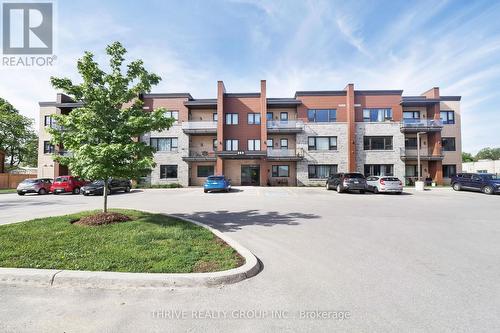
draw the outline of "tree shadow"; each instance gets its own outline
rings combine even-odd
[[[288,213],[282,214],[276,211],[266,212],[261,212],[258,210],[246,210],[238,212],[232,212],[225,210],[221,210],[217,211],[203,211],[190,214],[181,213],[173,215],[190,219],[201,222],[223,232],[232,232],[240,230],[245,227],[255,225],[269,227],[276,225],[298,225],[300,220],[316,219],[320,217],[314,214],[298,213]]]

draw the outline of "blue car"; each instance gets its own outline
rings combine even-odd
[[[452,177],[451,182],[451,186],[455,191],[466,190],[480,191],[486,194],[500,193],[500,177],[494,174],[478,173],[460,173]]]
[[[206,193],[210,191],[220,191],[229,192],[231,188],[231,184],[229,179],[228,179],[224,176],[208,176],[204,184],[204,192]]]

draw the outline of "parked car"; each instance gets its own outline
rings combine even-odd
[[[328,190],[335,189],[339,194],[345,191],[349,191],[356,190],[363,194],[364,194],[367,188],[366,180],[363,174],[357,173],[339,173],[332,175],[327,179],[326,184],[326,189]]]
[[[396,177],[386,176],[369,176],[366,178],[367,186],[367,190],[371,191],[376,194],[381,192],[385,193],[385,192],[401,194],[403,190],[403,184],[401,180]]]
[[[131,181],[126,179],[110,179],[108,182],[108,195],[116,192],[121,191],[128,193],[131,189]],[[104,180],[98,180],[81,187],[81,193],[86,196],[91,195],[103,195],[104,191]]]
[[[54,194],[69,192],[75,194],[79,194],[81,189],[87,182],[78,177],[72,176],[60,176],[55,178],[50,190]]]
[[[52,179],[48,178],[39,178],[35,179],[31,178],[32,179],[26,179],[20,183],[17,187],[17,191],[18,195],[24,195],[27,193],[36,193],[40,195],[49,194],[52,183]]]
[[[231,183],[229,179],[228,179],[224,176],[208,176],[204,184],[204,192],[206,193],[210,191],[220,191],[229,192],[231,189]]]
[[[460,173],[452,177],[451,182],[452,188],[456,191],[465,190],[480,191],[486,194],[500,193],[500,176],[494,174],[478,173]]]

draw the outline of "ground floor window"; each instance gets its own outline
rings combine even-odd
[[[178,166],[176,165],[160,165],[160,179],[178,178]]]
[[[273,165],[272,168],[272,177],[289,177],[289,166],[287,165]]]
[[[210,176],[214,174],[214,166],[212,165],[201,165],[197,166],[197,177],[206,177]]]
[[[406,165],[405,168],[405,176],[408,177],[417,177],[417,165]]]
[[[364,166],[364,170],[365,176],[393,176],[393,165],[389,164],[365,164]]]
[[[337,173],[337,165],[308,165],[308,178],[311,179],[326,179],[331,175]]]
[[[442,167],[443,177],[446,178],[450,178],[456,175],[456,165],[443,165]]]

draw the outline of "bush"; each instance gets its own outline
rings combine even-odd
[[[184,187],[180,184],[178,183],[171,183],[167,184],[160,184],[156,185],[146,184],[138,184],[134,187],[137,188],[141,188],[145,189],[150,188],[180,188]]]

